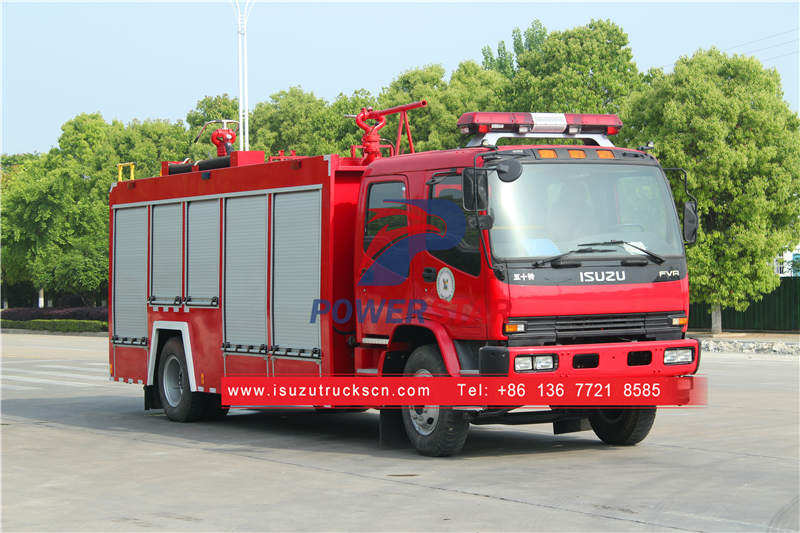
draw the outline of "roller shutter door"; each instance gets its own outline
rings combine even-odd
[[[220,213],[218,200],[207,200],[187,203],[187,295],[190,305],[208,305],[212,304],[212,298],[219,298],[219,225]]]
[[[256,347],[267,343],[266,332],[266,253],[267,209],[266,196],[249,196],[226,199],[225,212],[225,281],[223,303],[225,315],[225,336],[224,341],[233,345],[252,345]]]
[[[174,304],[176,299],[182,296],[181,283],[182,266],[181,262],[182,252],[182,213],[181,204],[174,204],[156,205],[152,207],[152,228],[151,261],[152,265],[151,282],[151,295],[155,304]]]
[[[114,226],[113,293],[113,335],[120,338],[141,338],[147,336],[146,276],[147,270],[147,208],[143,207],[115,209]]]
[[[273,344],[286,348],[311,350],[320,347],[320,322],[310,323],[309,317],[314,300],[320,297],[320,255],[321,251],[320,234],[320,190],[300,192],[276,194],[274,198],[273,237],[273,281],[272,302]]]

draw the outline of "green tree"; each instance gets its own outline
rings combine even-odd
[[[441,101],[441,97],[447,86],[445,78],[445,69],[440,65],[429,65],[409,70],[402,73],[393,80],[388,87],[384,88],[378,97],[378,107],[382,109],[426,99],[428,108],[414,110],[409,113],[409,117],[416,151],[444,148],[441,144],[439,133],[443,131],[442,126],[448,114],[446,109]],[[382,136],[394,142],[399,116],[395,115],[387,118],[387,124],[382,131]]]
[[[699,201],[700,229],[697,245],[688,249],[692,298],[712,305],[712,329],[721,331],[721,308],[744,309],[778,286],[779,280],[772,266],[775,257],[792,248],[800,240],[800,121],[784,101],[778,73],[773,69],[764,69],[756,58],[727,55],[712,48],[678,60],[672,73],[654,78],[649,85],[634,93],[625,104],[624,138],[634,142],[655,141],[657,155],[664,166],[685,168],[689,174],[689,188]],[[673,187],[676,198],[685,198],[682,186],[675,179]]]
[[[115,121],[109,131],[110,141],[115,151],[115,157],[107,162],[113,164],[112,171],[116,173],[116,162],[132,162],[136,164],[135,175],[140,177],[160,176],[160,161],[180,161],[193,155],[199,158],[208,157],[207,152],[211,149],[204,145],[200,150],[191,146],[191,142],[196,134],[188,131],[182,122],[171,123],[165,120],[147,120],[143,122],[135,120],[124,126]],[[206,136],[205,141],[209,147],[213,145],[207,140],[211,137]]]
[[[792,274],[796,276],[800,275],[800,257],[795,257],[790,261],[790,266]]]
[[[251,134],[251,149],[264,150],[267,154],[276,155],[280,149],[288,152],[293,149],[300,155],[315,155],[339,152],[339,143],[334,137],[334,125],[344,117],[335,117],[332,109],[324,99],[318,98],[312,93],[303,91],[300,87],[293,87],[286,91],[273,94],[269,102],[258,103],[252,113],[250,122]]]
[[[429,139],[428,149],[447,148],[454,148],[464,145],[466,140],[459,132],[457,126],[458,119],[464,112],[479,111],[513,111],[505,99],[506,94],[511,82],[500,73],[492,70],[484,70],[476,63],[472,61],[466,61],[461,63],[453,73],[447,86],[442,92],[440,99],[443,111],[437,114],[438,119],[435,130]]]
[[[233,98],[226,93],[216,96],[207,96],[197,102],[195,108],[187,112],[186,121],[189,127],[189,140],[194,139],[199,134],[203,124],[211,120],[224,119],[238,120],[238,98]],[[217,128],[210,127],[197,142],[191,147],[190,152],[182,157],[190,156],[195,160],[212,157],[216,157],[216,148],[210,140],[210,132]],[[238,151],[239,140],[237,139],[235,147]],[[253,130],[251,121],[251,131]]]
[[[0,200],[2,204],[0,211],[0,263],[2,267],[2,283],[12,285],[23,282],[31,281],[30,271],[27,253],[31,241],[27,232],[19,229],[17,223],[19,219],[14,209],[10,209],[14,199],[24,193],[27,188],[31,186],[26,180],[34,169],[41,167],[43,155],[38,154],[14,154],[2,156],[2,176],[0,180]]]
[[[627,35],[620,27],[610,21],[592,20],[589,24],[568,30],[548,33],[539,47],[524,52],[518,57],[519,69],[514,79],[512,100],[517,111],[593,113],[617,113],[623,100],[633,91],[641,87],[642,79],[634,62]]]
[[[357,125],[354,118],[346,115],[355,115],[363,108],[375,107],[378,105],[375,97],[365,89],[360,89],[349,95],[340,94],[330,105],[330,115],[329,132],[336,144],[338,154],[350,156],[350,146],[361,144],[362,137],[364,132]]]
[[[214,96],[207,96],[197,102],[196,107],[188,112],[186,118],[186,122],[192,130],[198,130],[207,121],[219,119],[227,119],[238,120],[238,98],[230,97],[226,92],[225,94]]]
[[[456,148],[465,143],[457,128],[457,120],[464,112],[487,110],[511,110],[503,98],[511,82],[498,71],[482,69],[475,61],[463,61],[451,75],[449,82],[444,79],[445,71],[440,65],[433,65],[407,71],[394,80],[381,94],[379,98],[381,109],[424,99],[428,102],[428,107],[409,112],[416,151]],[[385,130],[387,136],[395,137],[399,116],[389,116]]]
[[[518,58],[525,53],[539,51],[548,33],[543,24],[537,19],[523,32],[516,26],[512,31],[513,52],[508,50],[504,41],[498,43],[496,56],[489,45],[483,47],[482,51],[483,59],[482,65],[484,69],[497,71],[508,79],[513,79],[518,69]]]
[[[37,287],[50,291],[70,291],[86,296],[97,291],[107,278],[107,226],[108,216],[107,197],[109,185],[115,178],[116,149],[110,138],[112,130],[124,128],[121,124],[110,125],[98,114],[80,114],[63,125],[58,147],[36,159],[28,160],[23,171],[4,187],[2,202],[3,276],[7,282],[30,281]]]

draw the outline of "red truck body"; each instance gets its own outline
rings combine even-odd
[[[642,264],[642,255],[633,256],[637,264],[615,267],[585,261],[562,268],[494,258],[494,243],[504,229],[483,229],[476,261],[463,271],[458,260],[425,249],[409,254],[407,275],[395,283],[364,283],[365,272],[374,266],[377,253],[396,244],[381,225],[369,195],[382,185],[403,193],[409,202],[429,200],[435,195],[464,195],[458,175],[488,152],[518,154],[528,168],[561,160],[562,166],[592,162],[621,166],[634,164],[654,169],[669,188],[657,161],[642,151],[587,145],[508,145],[496,149],[483,146],[381,157],[360,157],[273,157],[266,163],[263,152],[233,152],[221,163],[180,165],[162,164],[162,176],[118,182],[110,191],[109,360],[112,380],[145,385],[145,407],[159,407],[165,395],[158,393],[160,357],[171,338],[182,342],[189,390],[209,396],[219,393],[222,376],[249,375],[280,376],[381,375],[403,373],[409,355],[421,346],[436,345],[448,374],[459,377],[484,371],[483,348],[502,351],[508,375],[514,376],[516,355],[556,354],[557,366],[552,372],[560,376],[678,376],[696,373],[699,361],[699,343],[685,337],[689,305],[689,288],[684,249],[660,263]],[[435,222],[424,208],[410,204],[402,210],[406,226],[435,232]],[[692,359],[684,364],[665,364],[664,350],[691,347]],[[518,333],[507,333],[508,324],[524,324]],[[673,204],[669,220],[678,225]]]

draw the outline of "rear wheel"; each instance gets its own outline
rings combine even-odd
[[[619,408],[615,409],[594,409],[588,417],[593,430],[600,439],[607,444],[616,445],[633,445],[643,440],[648,434],[653,424],[656,413],[656,408]]]
[[[187,422],[199,420],[203,416],[207,403],[203,393],[194,393],[190,390],[189,373],[182,343],[179,338],[174,337],[167,341],[161,351],[159,367],[159,392],[161,403],[168,418],[174,421]]]
[[[420,454],[430,456],[447,456],[457,453],[463,448],[469,429],[469,423],[466,413],[448,407],[432,406],[412,406],[402,408],[402,416],[405,429],[411,442]],[[438,347],[434,345],[426,345],[418,348],[411,354],[405,366],[405,374],[422,378],[447,375]]]

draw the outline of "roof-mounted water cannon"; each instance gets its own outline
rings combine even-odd
[[[470,112],[462,115],[458,121],[459,132],[466,135],[474,135],[466,146],[495,145],[500,138],[576,138],[592,144],[610,147],[614,145],[608,140],[608,136],[617,134],[623,125],[618,115],[608,114],[525,113],[521,112]]]
[[[217,157],[223,157],[229,155],[233,150],[233,146],[236,140],[239,126],[239,121],[228,119],[218,119],[206,122],[202,127],[200,131],[193,141],[193,144],[199,140],[203,133],[210,124],[222,124],[222,128],[218,128],[211,133],[211,141],[217,148]],[[235,129],[229,128],[229,124],[235,124]]]
[[[398,128],[395,147],[392,147],[391,155],[399,154],[404,130],[405,128],[410,153],[414,152],[413,140],[410,131],[410,125],[406,111],[427,106],[427,100],[419,101],[382,110],[375,110],[371,108],[363,108],[355,117],[357,125],[366,132],[362,137],[362,145],[353,146],[350,150],[354,153],[356,148],[361,148],[363,152],[362,164],[367,165],[376,159],[381,157],[380,147],[381,149],[379,130],[386,125],[386,116],[391,114],[400,113]],[[377,124],[367,124],[367,120],[375,120]]]

